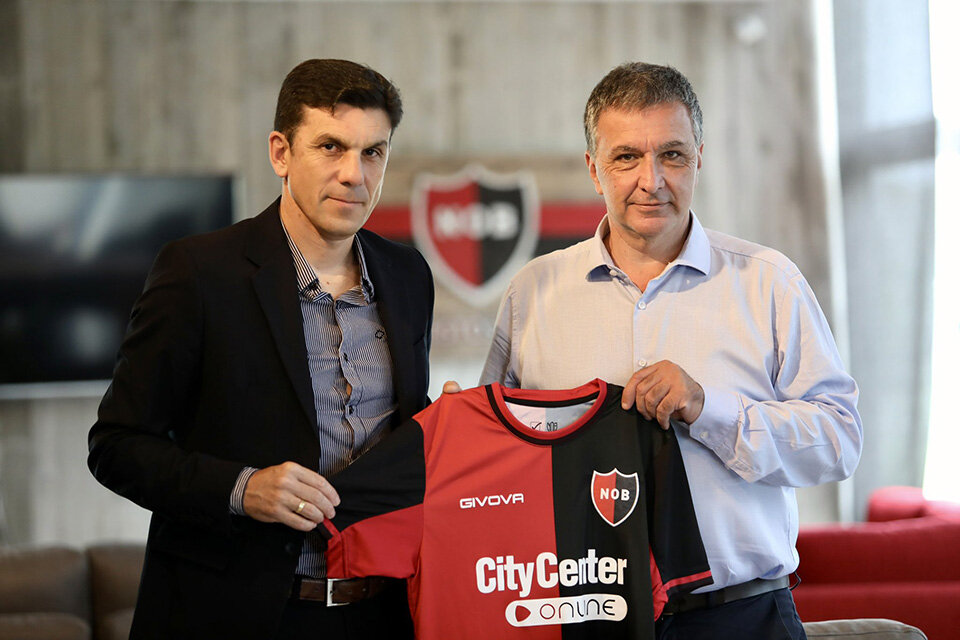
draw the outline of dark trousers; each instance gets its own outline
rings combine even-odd
[[[657,624],[657,640],[807,640],[789,588],[778,590],[731,602],[712,608],[702,609],[661,617]]]
[[[311,640],[319,637],[325,640],[378,640],[382,639],[413,640],[413,629],[404,584],[390,587],[374,597],[344,606],[327,607],[324,603],[291,599],[284,611],[276,640]]]

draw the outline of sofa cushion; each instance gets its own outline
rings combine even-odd
[[[87,553],[89,567],[94,628],[98,639],[126,637],[129,633],[129,621],[123,616],[132,617],[132,610],[135,604],[144,557],[144,545],[132,543],[105,543],[89,546]],[[119,624],[114,617],[115,613],[120,613]],[[126,631],[122,632],[125,623]]]
[[[108,543],[89,546],[87,550],[92,596],[92,605],[94,618],[101,618],[115,611],[129,609],[135,605],[144,556],[144,544]]]
[[[86,621],[70,614],[62,613],[37,613],[15,614],[0,614],[0,640],[90,640],[91,636],[90,628]]]
[[[844,639],[857,640],[926,640],[926,636],[918,628],[888,619],[856,619],[854,620],[838,620],[803,623],[804,629],[808,639],[820,638],[838,640]]]
[[[58,612],[71,614],[85,620],[89,617],[90,605],[88,594],[88,574],[86,557],[81,551],[64,547],[41,547],[29,548],[8,547],[0,549],[0,613]]]

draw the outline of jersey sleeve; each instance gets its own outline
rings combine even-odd
[[[714,583],[701,538],[677,438],[672,430],[664,432],[651,425],[652,431],[659,442],[655,449],[651,467],[647,470],[648,516],[649,536],[652,554],[651,561],[654,568],[650,571],[655,591],[660,590],[660,599],[687,592]]]
[[[327,576],[331,578],[361,577],[374,575],[401,578],[412,577],[417,565],[423,529],[423,500],[425,488],[424,438],[421,426],[415,419],[410,419],[343,471],[330,479],[341,499],[335,518],[325,521],[317,528],[326,541]]]

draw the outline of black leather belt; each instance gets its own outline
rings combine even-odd
[[[686,594],[670,599],[664,609],[664,615],[671,615],[696,610],[710,608],[734,601],[789,587],[790,583],[789,575],[772,580],[755,579],[745,583],[730,586],[710,592],[698,594]]]
[[[397,580],[378,576],[352,579],[318,579],[296,576],[292,585],[290,597],[294,599],[319,602],[323,602],[328,606],[340,606],[357,602],[375,596]]]

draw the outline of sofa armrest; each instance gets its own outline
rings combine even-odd
[[[879,522],[930,516],[937,516],[956,519],[960,517],[960,503],[947,501],[929,500],[924,497],[922,489],[918,487],[902,486],[890,486],[877,489],[870,495],[867,508],[867,522]]]
[[[867,582],[956,581],[960,573],[960,521],[932,516],[920,518],[849,525],[821,525],[801,527],[797,543],[800,560],[798,572],[804,584],[818,584]]]

